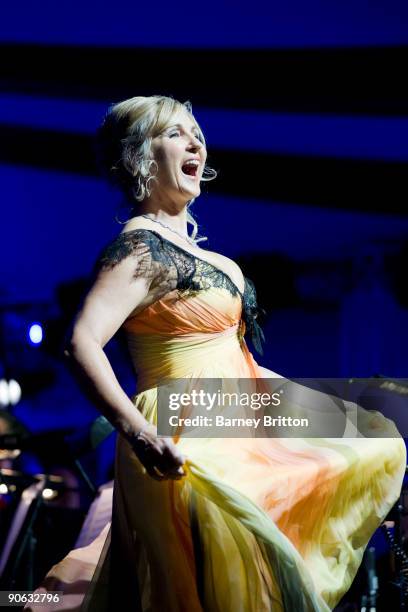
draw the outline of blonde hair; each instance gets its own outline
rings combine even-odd
[[[96,153],[98,165],[103,175],[112,183],[121,189],[132,208],[132,212],[136,211],[137,203],[143,201],[145,197],[151,194],[150,182],[158,179],[151,173],[151,167],[158,164],[149,157],[152,139],[161,133],[170,123],[174,115],[182,109],[187,110],[199,133],[199,138],[206,147],[205,137],[192,112],[192,106],[190,100],[182,103],[172,97],[153,95],[148,97],[139,96],[128,99],[110,106],[96,135]],[[187,221],[193,225],[192,240],[197,236],[198,225],[188,208],[195,202],[195,197],[187,204]],[[217,177],[217,171],[205,165],[201,181],[210,181]]]

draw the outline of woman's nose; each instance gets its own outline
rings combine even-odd
[[[205,153],[203,149],[203,144],[200,142],[196,142],[194,143],[190,143],[190,144],[187,149],[189,152],[194,154],[200,156],[200,158],[204,156],[206,157]]]
[[[200,149],[203,147],[203,143],[198,138],[198,137],[193,136],[189,144],[190,147],[194,147],[196,149]]]

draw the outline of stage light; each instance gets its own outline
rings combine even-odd
[[[39,344],[42,342],[43,338],[43,329],[41,325],[37,323],[30,325],[29,334],[29,338],[31,343],[34,344]]]
[[[10,405],[16,405],[20,401],[22,393],[20,384],[16,380],[12,379],[8,381],[5,379],[0,379],[0,407],[6,407]]]
[[[48,500],[53,499],[57,496],[58,492],[57,491],[50,488],[44,488],[42,492],[42,494],[43,498]]]
[[[16,380],[12,379],[10,379],[8,384],[9,394],[9,400],[10,404],[14,405],[18,403],[20,401],[21,397],[21,388],[19,384]]]
[[[8,492],[8,488],[6,484],[5,483],[1,483],[0,486],[0,495],[7,494]]]
[[[9,387],[8,382],[4,379],[0,379],[0,406],[8,406],[9,404]]]

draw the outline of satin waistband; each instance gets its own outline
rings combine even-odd
[[[242,351],[240,329],[242,329],[239,322],[221,331],[209,334],[200,332],[196,333],[182,334],[175,336],[152,334],[133,334],[128,332],[127,337],[129,351],[138,379],[138,389],[150,388],[162,378],[181,378],[205,367],[209,359],[216,356],[218,362],[230,359],[233,352]]]

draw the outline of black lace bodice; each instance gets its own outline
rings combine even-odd
[[[125,258],[131,256],[135,258],[134,278],[143,277],[147,279],[150,285],[149,290],[153,292],[155,302],[169,292],[177,289],[180,295],[193,295],[200,291],[213,287],[221,287],[226,289],[234,296],[240,296],[242,304],[242,317],[255,349],[263,356],[262,344],[265,340],[263,332],[256,319],[260,313],[266,314],[263,308],[258,307],[255,286],[249,278],[244,277],[245,283],[243,294],[226,273],[212,264],[196,256],[180,247],[153,230],[141,228],[120,234],[104,248],[95,266],[95,272],[103,268],[112,268]]]

